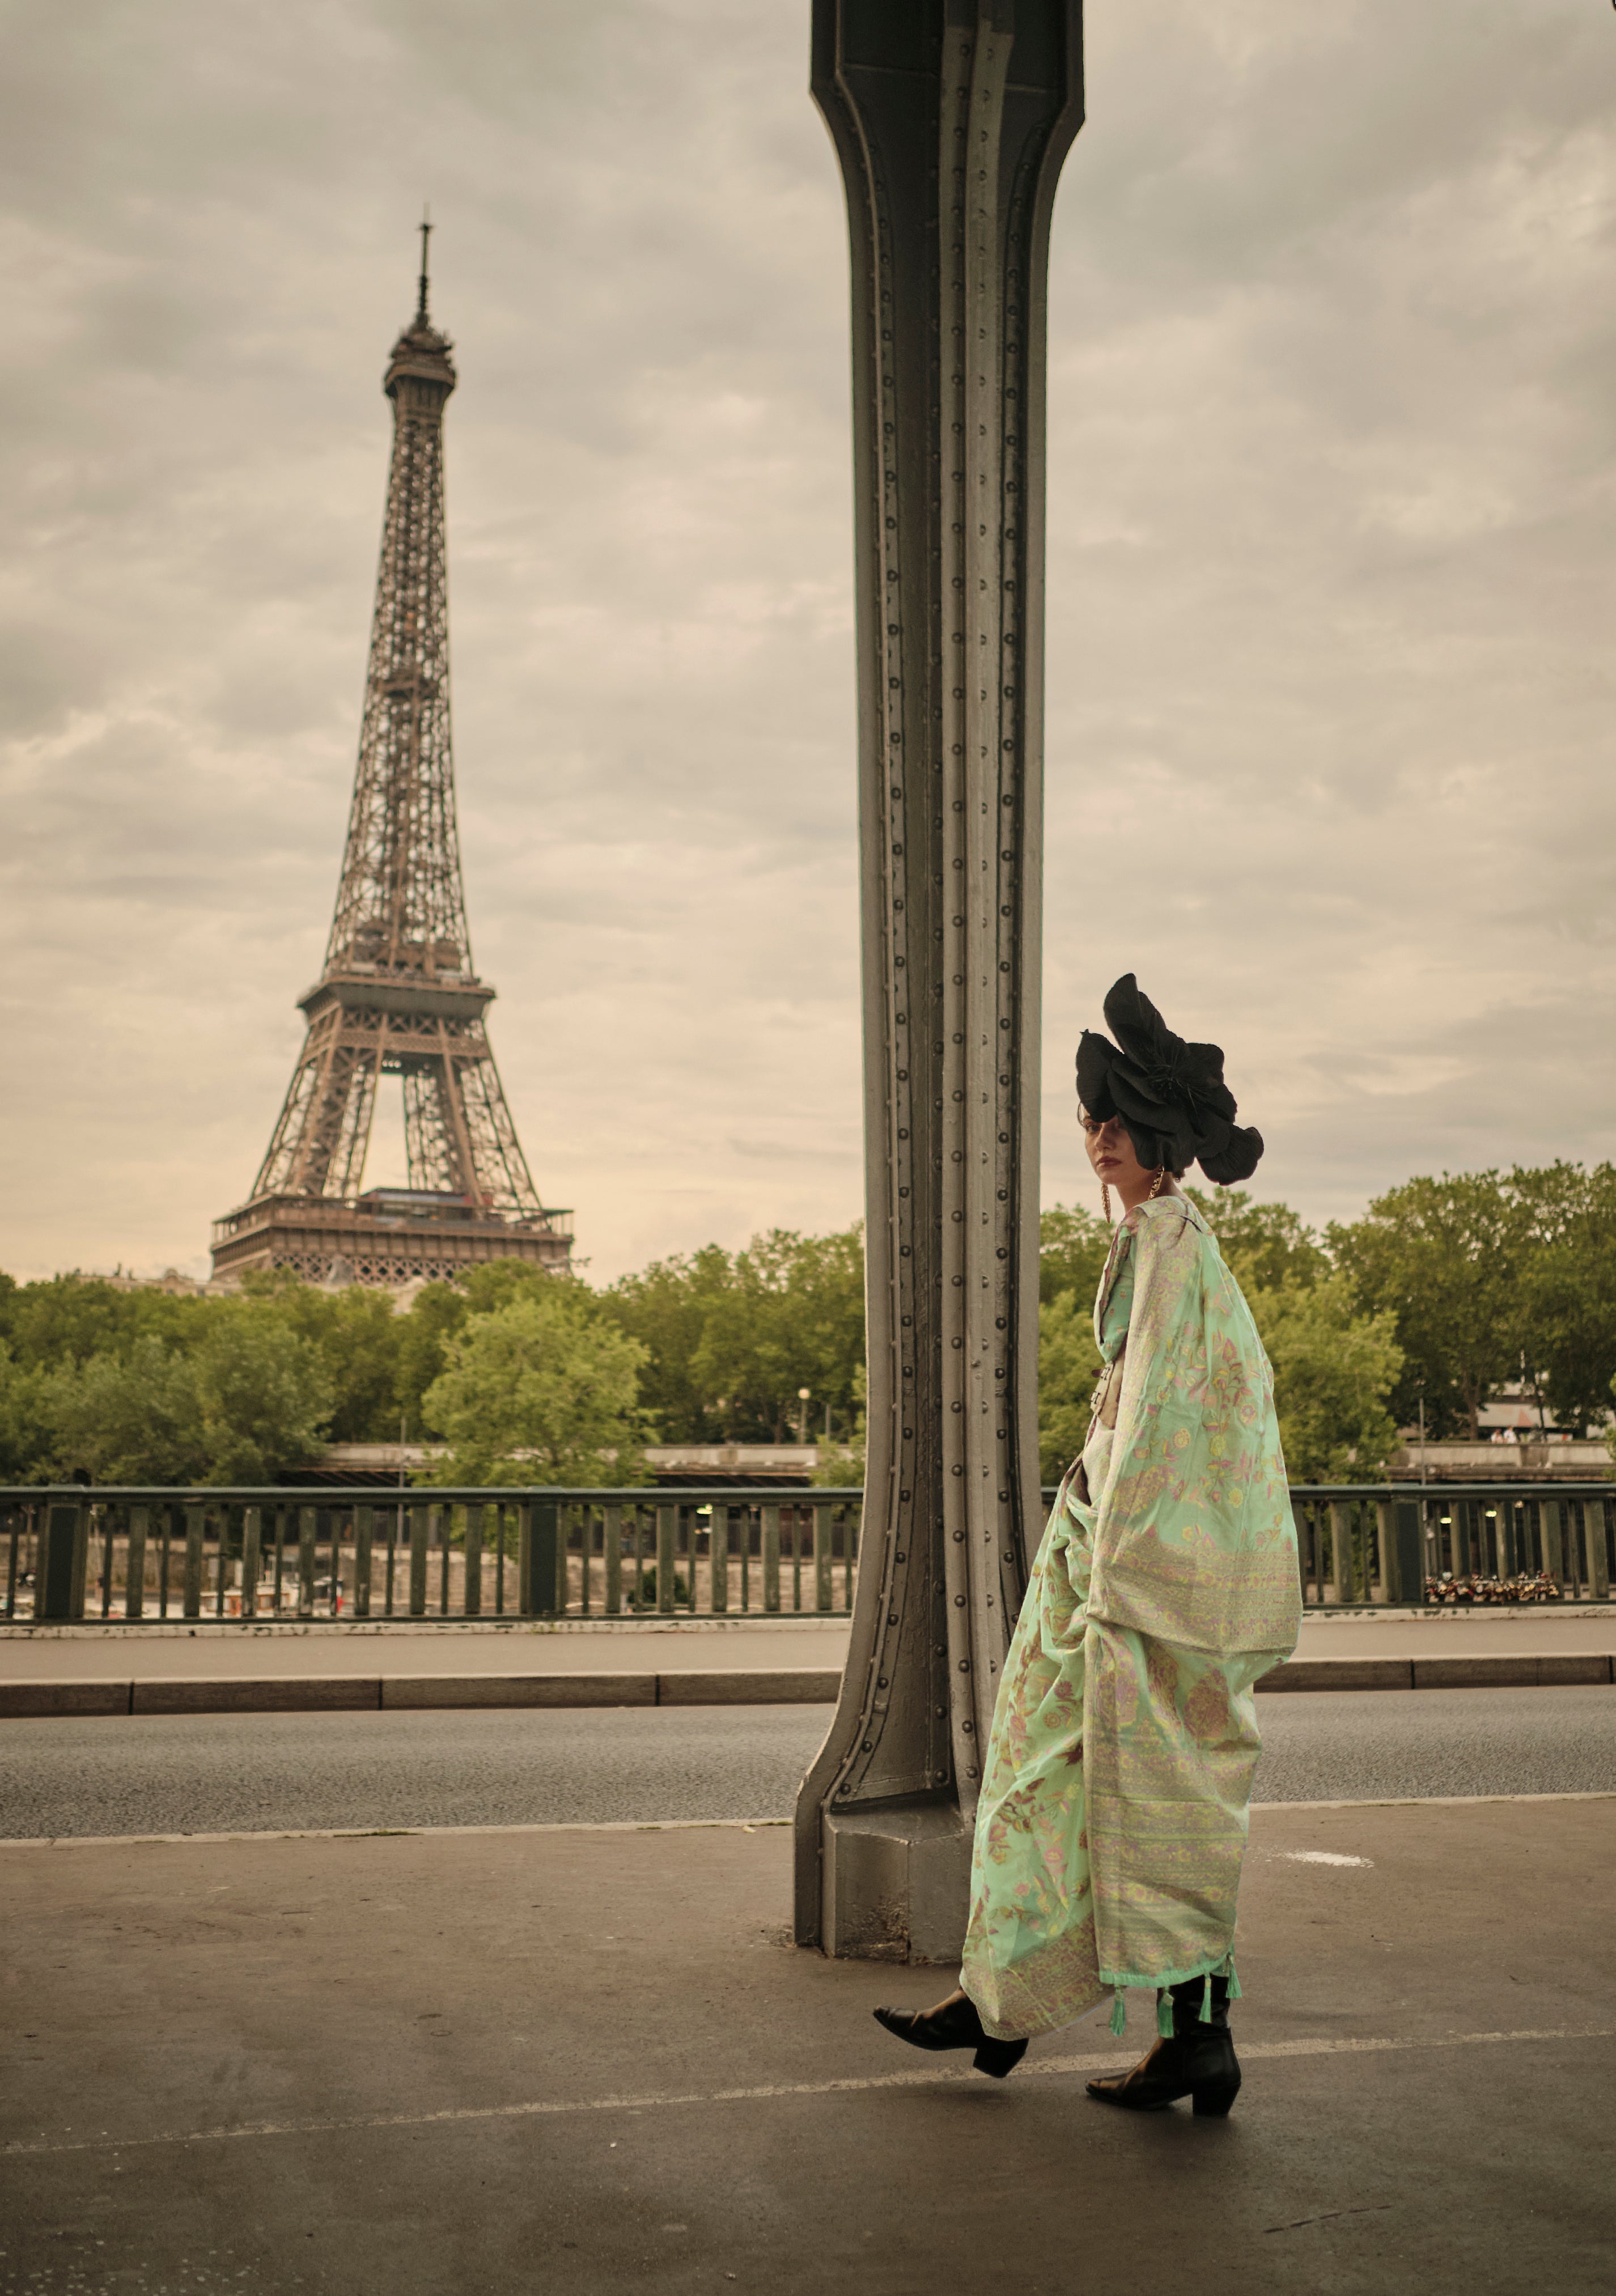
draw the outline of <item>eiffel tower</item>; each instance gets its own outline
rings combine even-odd
[[[568,1213],[543,1208],[521,1152],[488,1042],[484,1014],[496,992],[473,969],[458,852],[450,733],[446,536],[442,464],[444,406],[457,381],[448,342],[428,316],[428,222],[423,222],[417,311],[392,349],[382,386],[394,405],[394,438],[356,781],[334,919],[320,980],[299,1000],[308,1032],[249,1201],[214,1225],[214,1275],[283,1267],[313,1282],[349,1279],[385,1287],[454,1275],[472,1263],[509,1257],[564,1269],[571,1243]],[[380,1077],[402,1077],[408,1185],[360,1192]]]

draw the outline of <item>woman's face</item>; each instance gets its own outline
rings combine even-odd
[[[1155,1193],[1164,1193],[1172,1188],[1171,1180],[1161,1179],[1155,1168],[1141,1166],[1127,1128],[1115,1117],[1102,1124],[1083,1110],[1080,1116],[1089,1160],[1100,1181],[1116,1191],[1126,1210],[1131,1210]]]
[[[1121,1121],[1114,1117],[1101,1124],[1086,1111],[1080,1116],[1090,1164],[1102,1181],[1121,1191],[1128,1180],[1144,1176],[1128,1132]]]

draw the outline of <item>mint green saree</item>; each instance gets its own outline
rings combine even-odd
[[[1095,1330],[1106,1366],[1085,1453],[1062,1482],[1039,1550],[998,1694],[977,1818],[963,1980],[988,2034],[1007,2038],[1054,2030],[1081,2016],[1112,1988],[1167,1986],[1226,1968],[1231,1952],[1250,1793],[1259,1748],[1252,1685],[1293,1649],[1300,1619],[1295,1538],[1268,1365],[1248,1308],[1206,1225],[1187,1200],[1169,1196],[1138,1206],[1120,1226],[1096,1300]]]

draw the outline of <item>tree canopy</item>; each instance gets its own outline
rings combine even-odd
[[[504,1303],[472,1316],[447,1345],[446,1366],[423,1399],[425,1415],[447,1438],[448,1450],[432,1469],[431,1480],[440,1484],[489,1487],[512,1484],[603,1485],[635,1483],[646,1479],[642,1450],[649,1431],[636,1398],[645,1349],[612,1325],[571,1285],[527,1286]]]
[[[844,1480],[862,1456],[865,1388],[863,1238],[857,1226],[820,1236],[770,1228],[734,1252],[716,1243],[661,1259],[602,1289],[511,1259],[473,1267],[461,1282],[425,1284],[407,1304],[373,1288],[312,1286],[284,1274],[252,1276],[230,1298],[179,1297],[73,1273],[25,1284],[0,1275],[0,1478],[20,1482],[87,1472],[97,1482],[267,1482],[309,1466],[329,1443],[414,1439],[448,1444],[451,1480],[634,1479],[646,1442],[777,1442],[794,1436],[801,1410],[833,1480]],[[1373,1478],[1423,1401],[1429,1433],[1475,1432],[1481,1409],[1506,1385],[1570,1428],[1608,1423],[1616,1376],[1616,1165],[1550,1167],[1415,1177],[1374,1199],[1360,1218],[1315,1234],[1292,1207],[1239,1190],[1190,1191],[1247,1296],[1272,1362],[1288,1463],[1295,1480]],[[1096,1210],[1055,1204],[1039,1221],[1040,1447],[1046,1475],[1055,1476],[1081,1447],[1098,1360],[1090,1316],[1112,1234]]]
[[[850,1439],[861,1398],[857,1379],[865,1357],[863,1230],[857,1226],[818,1238],[776,1228],[759,1234],[733,1257],[718,1245],[660,1261],[610,1286],[601,1296],[603,1310],[646,1350],[642,1394],[665,1442],[782,1442],[793,1437],[800,1409],[810,1434],[824,1435],[827,1411],[833,1440]],[[800,1392],[809,1390],[806,1411]]]

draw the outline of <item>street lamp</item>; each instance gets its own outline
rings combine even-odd
[[[806,1385],[798,1390],[800,1406],[799,1417],[799,1446],[806,1445],[807,1405],[811,1396],[811,1391]]]

